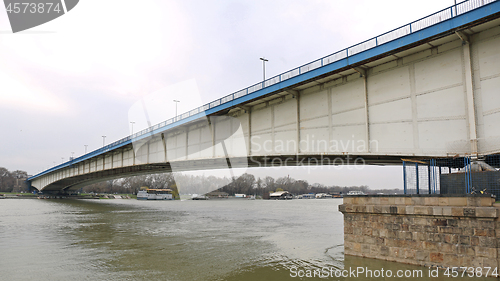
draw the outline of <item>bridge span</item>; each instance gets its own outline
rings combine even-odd
[[[442,157],[473,155],[484,155],[500,153],[500,50],[500,1],[468,0],[361,43],[281,74],[175,117],[99,149],[28,178],[31,187],[45,191],[73,190],[99,181],[149,173],[224,168],[311,165],[378,164],[401,164],[401,158]]]

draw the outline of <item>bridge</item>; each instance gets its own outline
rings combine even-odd
[[[73,190],[96,182],[141,174],[208,169],[308,165],[383,164],[400,164],[402,158],[440,157],[495,154],[500,152],[500,94],[500,1],[470,0],[452,6],[421,19],[281,74],[211,102],[33,176],[28,179],[30,186],[41,191],[60,191]]]

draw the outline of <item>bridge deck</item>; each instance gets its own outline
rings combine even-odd
[[[471,0],[460,3],[398,28],[307,64],[301,66],[231,94],[139,132],[67,162],[42,172],[28,179],[32,180],[47,174],[79,163],[118,149],[130,146],[133,142],[140,141],[154,135],[195,121],[204,117],[223,113],[240,106],[251,105],[255,102],[273,98],[280,95],[285,95],[296,90],[300,90],[344,76],[355,72],[357,66],[371,67],[387,62],[397,56],[401,57],[429,47],[424,43],[435,42],[439,44],[445,42],[458,31],[483,24],[484,29],[488,28],[487,22],[493,22],[489,25],[499,25],[493,20],[500,17],[500,1],[485,1]],[[395,161],[392,156],[387,156],[387,162]]]

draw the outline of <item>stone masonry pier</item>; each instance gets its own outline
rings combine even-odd
[[[381,195],[370,196],[344,196],[343,203],[338,209],[344,214],[344,240],[345,254],[425,266],[458,267],[500,267],[500,231],[499,208],[491,195]]]

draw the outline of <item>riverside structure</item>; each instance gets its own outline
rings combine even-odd
[[[500,207],[490,195],[435,195],[399,195],[345,196],[339,210],[344,214],[344,254],[348,255],[364,257],[432,267],[461,267],[488,268],[500,270],[500,221],[499,217]]]

